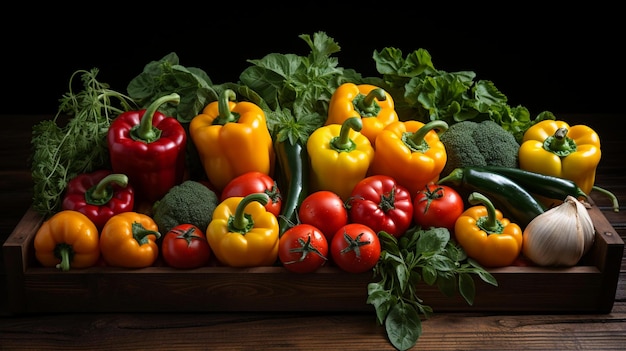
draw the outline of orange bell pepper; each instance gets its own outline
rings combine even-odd
[[[118,214],[110,218],[104,226],[100,235],[100,247],[103,259],[110,266],[129,268],[142,268],[150,266],[156,261],[159,251],[156,240],[162,236],[158,231],[158,226],[152,218],[144,214],[130,211]]]
[[[361,118],[363,127],[361,131],[369,140],[374,148],[377,135],[388,125],[399,120],[399,118],[395,110],[394,102],[390,94],[375,85],[365,84],[343,83],[334,92],[329,102],[328,115],[325,125],[336,124],[342,124],[349,118],[357,116]]]
[[[58,212],[43,223],[35,234],[34,242],[35,254],[37,260],[45,267],[56,267],[63,271],[67,271],[71,268],[86,268],[95,265],[100,256],[100,252],[98,236],[98,231],[95,224],[83,213],[73,210],[65,210]]]
[[[546,175],[558,177],[573,181],[585,194],[589,194],[595,183],[596,170],[601,158],[600,140],[598,134],[591,128],[585,125],[569,126],[565,121],[551,120],[544,120],[530,127],[524,134],[519,151],[519,168]]]
[[[273,175],[275,164],[275,153],[272,138],[268,129],[264,111],[257,105],[247,101],[237,102],[229,101],[235,99],[235,93],[227,88],[217,101],[211,102],[203,109],[202,113],[192,119],[189,126],[189,133],[196,147],[206,174],[211,184],[221,192],[233,178],[248,172],[256,171],[269,175]]]
[[[425,188],[427,184],[437,182],[447,160],[447,156],[444,144],[439,140],[439,135],[447,130],[448,125],[445,121],[439,120],[432,121],[426,124],[414,120],[402,121],[391,123],[377,136],[374,158],[368,171],[369,176],[378,174],[390,176],[407,189],[412,194],[416,194]]]
[[[474,259],[480,264],[486,267],[501,267],[511,265],[519,256],[521,252],[523,239],[523,231],[519,225],[511,222],[508,218],[504,218],[502,212],[494,207],[491,201],[482,194],[474,192],[469,197],[470,204],[475,205],[465,210],[455,222],[454,234],[457,241],[469,257]]]

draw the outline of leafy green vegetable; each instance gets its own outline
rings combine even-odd
[[[308,34],[299,35],[309,46],[311,50],[307,56],[301,56],[294,54],[271,53],[258,60],[247,60],[254,65],[245,69],[240,75],[240,82],[257,93],[264,102],[268,125],[274,139],[280,134],[280,139],[302,142],[306,144],[309,134],[314,130],[323,125],[327,118],[328,104],[333,93],[339,85],[345,82],[358,80],[362,78],[356,71],[342,68],[338,64],[338,59],[331,56],[340,51],[340,46],[323,32],[315,32],[312,39]]]
[[[177,93],[182,97],[179,105],[166,105],[161,107],[160,111],[169,116],[174,116],[180,123],[189,123],[209,102],[217,100],[218,94],[212,87],[213,83],[205,71],[199,68],[183,66],[179,64],[179,58],[176,53],[172,52],[157,61],[152,61],[145,66],[143,72],[131,80],[127,88],[128,94],[144,108],[148,106],[159,97],[173,93]]]
[[[398,48],[386,48],[374,52],[373,56],[378,72],[383,76],[367,78],[369,82],[385,88],[394,99],[397,111],[401,120],[416,120],[426,123],[432,120],[444,120],[448,125],[467,120],[480,121],[489,119],[499,124],[508,132],[514,135],[517,141],[521,142],[524,132],[532,125],[542,120],[556,118],[550,111],[544,111],[532,119],[527,108],[523,106],[510,107],[506,96],[496,88],[492,81],[484,80],[476,80],[476,73],[469,71],[447,72],[434,68],[430,54],[424,49],[419,49],[403,57],[403,53]]]
[[[425,230],[415,226],[398,239],[385,232],[379,233],[383,250],[379,261],[374,269],[375,276],[381,279],[368,285],[368,296],[367,303],[374,306],[378,323],[385,326],[388,337],[393,346],[400,350],[406,350],[414,346],[422,333],[420,315],[429,318],[433,312],[431,307],[424,304],[417,294],[418,284],[436,285],[445,296],[452,296],[458,291],[468,304],[472,306],[475,295],[475,286],[471,274],[476,274],[486,283],[497,286],[495,278],[475,261],[468,257],[462,249],[451,240],[449,231],[444,228],[432,228]]]
[[[58,111],[53,120],[45,120],[33,126],[31,143],[33,150],[31,165],[31,172],[34,184],[33,208],[40,214],[47,216],[60,210],[62,197],[68,182],[79,174],[93,171],[110,166],[110,162],[106,138],[111,121],[121,113],[136,108],[133,100],[126,95],[110,89],[108,85],[97,80],[98,69],[94,68],[90,71],[80,70],[73,72],[69,82],[70,91],[62,96]],[[72,89],[73,81],[79,74],[85,88],[76,94]],[[58,122],[65,116],[71,117],[65,125],[60,126]],[[116,99],[120,105],[113,105],[112,97]]]

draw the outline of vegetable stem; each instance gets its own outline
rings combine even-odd
[[[616,196],[611,192],[603,188],[594,185],[591,190],[595,190],[604,194],[610,198],[612,202],[613,206],[613,211],[615,212],[619,212],[619,206],[620,208],[619,202]]]

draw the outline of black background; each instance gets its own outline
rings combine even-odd
[[[509,99],[509,104],[527,106],[533,115],[545,110],[557,113],[623,113],[622,99],[625,74],[623,66],[624,30],[618,9],[592,6],[543,9],[507,3],[507,8],[492,7],[478,8],[474,5],[458,6],[451,3],[427,8],[421,3],[404,4],[387,1],[350,3],[328,2],[276,2],[266,3],[225,2],[208,6],[178,2],[131,9],[122,4],[107,3],[87,8],[61,8],[57,5],[44,5],[33,11],[28,3],[23,3],[23,8],[4,12],[1,27],[3,34],[3,114],[54,114],[58,107],[58,99],[68,91],[69,78],[75,70],[96,68],[100,69],[99,81],[108,83],[113,89],[124,92],[129,81],[143,70],[145,64],[161,58],[169,52],[176,52],[183,66],[203,68],[215,83],[237,80],[239,72],[249,65],[245,59],[258,59],[271,52],[307,55],[310,47],[297,35],[324,31],[341,45],[339,66],[355,69],[365,75],[376,75],[372,52],[387,47],[397,47],[406,54],[421,47],[429,50],[436,68],[449,72],[467,70],[476,72],[478,79],[491,80]]]

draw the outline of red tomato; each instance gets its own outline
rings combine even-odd
[[[338,195],[331,191],[321,190],[308,195],[303,201],[300,206],[298,212],[300,222],[306,224],[310,224],[319,229],[325,235],[328,242],[330,243],[337,230],[348,223],[348,213],[343,201]]]
[[[328,250],[328,243],[323,233],[317,228],[308,224],[298,224],[285,231],[279,240],[279,258],[284,267],[291,272],[300,273],[308,273],[313,272],[325,264],[327,260]]]
[[[191,224],[180,224],[171,229],[163,238],[161,251],[164,259],[167,264],[172,267],[186,269],[201,267],[207,264],[211,256],[211,252],[210,247],[204,233],[197,227]]]
[[[376,232],[367,226],[359,223],[350,223],[339,229],[335,234],[331,243],[331,255],[334,263],[346,272],[355,273],[363,273],[373,268],[379,260],[381,252],[381,244]]]
[[[463,199],[457,191],[449,186],[430,183],[422,190],[417,193],[414,200],[414,222],[424,228],[436,227],[447,228],[452,234],[457,218],[464,212],[464,203]]]
[[[411,225],[413,220],[413,198],[407,189],[403,186],[397,183],[394,178],[384,175],[374,175],[365,178],[358,183],[354,188],[351,194],[348,204],[349,217],[350,222],[363,224],[369,227],[377,233],[380,231],[384,231],[395,237],[399,237],[403,235]]]
[[[267,211],[272,213],[276,216],[280,215],[282,203],[282,197],[277,185],[273,178],[270,176],[261,172],[256,171],[252,171],[243,174],[232,179],[221,192],[220,201],[224,201],[226,198],[237,196],[244,197],[253,193],[266,193],[270,199],[265,207]]]

